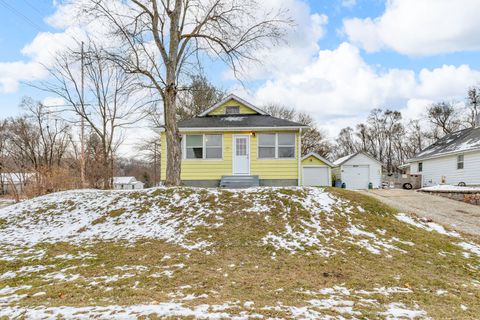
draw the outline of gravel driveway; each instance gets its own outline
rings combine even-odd
[[[469,234],[480,236],[480,206],[472,205],[438,196],[435,196],[414,191],[398,189],[381,190],[366,190],[358,192],[372,196],[389,205],[403,212],[409,213],[413,213],[420,217],[432,219],[435,222]]]

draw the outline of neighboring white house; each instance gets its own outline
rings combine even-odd
[[[345,184],[347,189],[367,189],[371,182],[373,188],[381,188],[382,163],[370,155],[365,152],[358,152],[341,158],[333,162],[335,166],[333,170],[333,174],[336,180],[340,180]]]
[[[473,185],[480,185],[480,127],[461,130],[448,135],[439,140],[422,151],[413,158],[407,161],[410,166],[410,170],[411,174],[422,174],[422,186],[432,186],[440,184],[447,184],[456,185],[460,184]]]
[[[114,189],[117,190],[132,190],[143,189],[144,187],[144,183],[140,181],[136,180],[136,178],[132,176],[127,176],[129,177],[114,177],[113,180]]]

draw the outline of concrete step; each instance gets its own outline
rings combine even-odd
[[[220,187],[227,188],[243,188],[254,187],[259,186],[259,177],[257,176],[222,176],[220,183]]]

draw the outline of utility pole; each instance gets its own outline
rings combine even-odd
[[[81,103],[81,118],[80,139],[81,141],[80,172],[82,189],[86,187],[85,174],[85,143],[84,139],[85,129],[85,121],[84,117],[85,113],[84,94],[84,43],[82,40],[81,47]]]

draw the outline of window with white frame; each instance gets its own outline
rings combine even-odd
[[[221,159],[222,157],[222,136],[220,135],[204,135],[205,145],[205,158],[208,159]]]
[[[185,145],[186,153],[186,159],[203,159],[203,135],[186,135]]]
[[[294,158],[295,156],[295,134],[289,133],[280,133],[278,134],[277,135],[278,149],[277,156],[279,158]]]
[[[458,155],[457,158],[457,169],[459,170],[464,169],[464,155]]]
[[[258,134],[258,158],[262,159],[289,158],[295,158],[295,133],[279,133],[277,134]]]
[[[222,145],[222,135],[185,135],[185,159],[221,159],[223,146]]]
[[[240,107],[238,106],[227,106],[225,109],[225,114],[239,114],[240,112]]]
[[[276,156],[276,134],[258,134],[258,158],[275,158]]]
[[[423,163],[421,162],[419,163],[418,164],[418,172],[422,172],[423,170]]]

